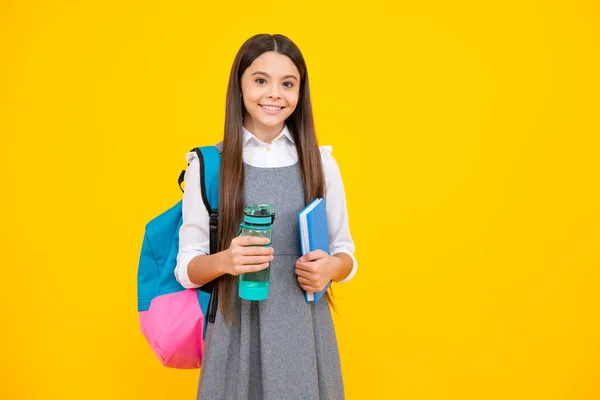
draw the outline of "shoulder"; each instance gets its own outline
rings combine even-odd
[[[186,154],[186,160],[188,164],[190,164],[195,160],[198,158],[198,157],[195,151],[191,151]]]
[[[341,173],[338,165],[335,159],[332,155],[332,146],[319,146],[322,162],[323,172],[325,177],[326,183],[329,183],[339,181],[341,178]]]
[[[191,164],[193,161],[198,159],[197,153],[193,150],[186,153],[186,160],[188,164]],[[222,141],[214,145],[218,150],[220,154],[222,151],[223,143]]]
[[[332,146],[326,145],[322,146],[319,146],[320,153],[323,166],[326,170],[333,163],[335,163],[335,160],[331,154],[333,150]]]

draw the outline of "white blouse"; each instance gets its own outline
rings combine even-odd
[[[209,254],[209,216],[201,197],[200,182],[199,161],[195,152],[190,152],[185,156],[189,164],[185,174],[185,191],[183,195],[182,210],[183,222],[179,232],[179,249],[175,271],[176,280],[185,288],[196,288],[200,286],[190,281],[188,274],[188,264],[196,256]],[[330,251],[331,255],[341,252],[347,253],[353,260],[353,267],[348,276],[338,283],[343,283],[351,279],[357,271],[357,262],[354,256],[355,247],[350,233],[344,188],[339,168],[331,154],[332,146],[320,146],[320,150],[326,183],[326,209],[329,232]],[[243,161],[251,166],[263,168],[273,168],[289,166],[299,161],[293,138],[286,125],[278,137],[269,144],[263,142],[243,127]]]

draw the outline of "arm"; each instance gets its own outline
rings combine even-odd
[[[340,260],[337,266],[334,271],[334,274],[332,278],[333,281],[338,283],[348,277],[352,271],[354,266],[354,262],[348,253],[347,253],[341,251],[337,253],[332,257]]]
[[[324,172],[326,180],[326,190],[325,197],[326,201],[327,219],[329,230],[330,254],[335,257],[336,261],[332,279],[336,282],[343,283],[351,279],[355,274],[357,270],[357,262],[354,256],[355,246],[350,233],[344,186],[339,168],[337,163],[331,155],[331,147],[322,145],[321,150]]]
[[[330,255],[321,250],[311,251],[297,260],[295,272],[298,277],[299,284],[305,290],[313,292],[320,292],[330,280],[340,283],[346,282],[352,278],[357,270],[357,264],[354,254],[354,243],[350,234],[344,189],[339,168],[336,162],[330,155],[331,147],[323,145],[321,152],[326,180],[326,191],[325,195],[328,227],[329,231]]]
[[[198,263],[197,259],[201,256],[205,257],[209,252],[209,216],[201,197],[200,186],[200,180],[199,161],[194,153],[188,153],[187,158],[190,163],[185,174],[185,190],[183,195],[182,208],[182,214],[183,222],[179,231],[179,251],[177,257],[177,265],[175,269],[175,275],[179,283],[186,288],[196,288],[209,281],[209,280],[198,279],[195,273],[193,279],[188,272],[191,263],[192,267]]]
[[[188,274],[191,282],[195,284],[200,285],[207,283],[221,275],[228,274],[236,276],[243,273],[254,272],[267,268],[273,259],[273,247],[255,247],[255,245],[262,244],[267,244],[271,241],[267,238],[244,236],[233,239],[230,247],[226,250],[210,255],[201,255],[197,256],[191,260],[188,266]]]
[[[270,239],[253,237],[242,237],[233,239],[229,248],[215,254],[209,255],[209,216],[201,197],[199,162],[194,153],[188,153],[188,159],[190,163],[185,175],[185,191],[183,196],[182,211],[183,222],[179,232],[179,249],[175,271],[175,275],[179,283],[186,288],[197,288],[224,274],[238,275],[242,273],[258,271],[266,268],[272,259],[273,249],[269,247],[257,247],[251,245],[267,244]]]

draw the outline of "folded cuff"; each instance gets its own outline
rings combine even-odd
[[[199,255],[206,255],[202,252],[191,252],[182,256],[177,265],[174,272],[176,279],[184,288],[189,289],[198,288],[202,286],[194,283],[189,279],[188,270],[188,265],[192,259]]]

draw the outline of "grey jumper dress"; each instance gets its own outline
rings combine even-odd
[[[306,302],[303,289],[299,285],[295,271],[295,262],[301,256],[300,251],[297,214],[304,206],[303,187],[298,163],[290,166],[275,168],[259,168],[245,164],[245,204],[272,203],[276,215],[273,227],[274,259],[271,263],[269,295],[268,299],[260,302],[241,300],[238,295],[237,277],[231,300],[233,324],[229,328],[219,310],[214,324],[208,325],[197,398],[204,400],[281,400],[344,399],[344,393],[337,342],[330,311],[327,301],[324,297],[316,304]]]

